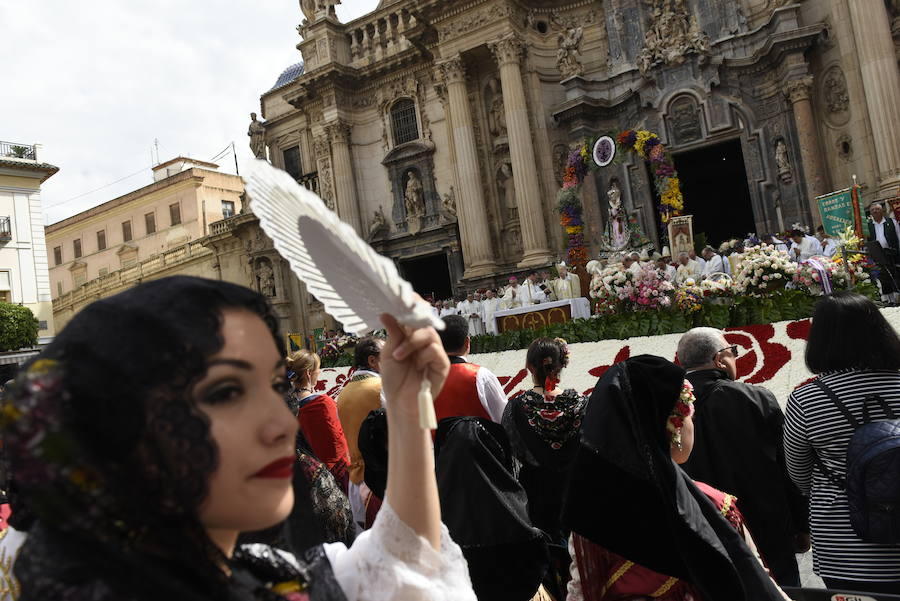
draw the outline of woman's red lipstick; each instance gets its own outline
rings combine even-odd
[[[260,478],[292,478],[295,459],[293,456],[287,456],[272,462],[254,474],[253,477]]]

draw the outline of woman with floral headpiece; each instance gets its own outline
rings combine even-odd
[[[765,571],[733,496],[703,484],[692,482],[677,465],[687,460],[693,445],[693,391],[683,369],[659,357],[642,355],[613,366],[595,387],[586,413],[566,501],[563,520],[573,531],[569,549],[573,559],[568,601],[612,601],[651,598],[666,601],[693,601],[726,599],[739,601],[787,599]]]
[[[275,316],[263,295],[230,283],[183,276],[153,281],[88,306],[75,317],[18,380],[11,399],[0,412],[3,440],[21,500],[36,517],[13,570],[21,583],[21,600],[172,601],[356,601],[408,598],[435,600],[475,599],[461,552],[441,523],[430,435],[418,425],[417,395],[424,375],[439,390],[449,364],[433,329],[405,330],[391,316],[382,316],[390,338],[382,351],[381,372],[391,435],[386,500],[373,528],[357,538],[349,549],[341,543],[315,546],[300,558],[261,544],[238,545],[239,534],[271,527],[288,516],[294,502],[291,478],[295,470],[297,421],[283,400],[289,387]]]
[[[555,574],[545,581],[554,597],[561,598],[568,569],[565,541],[568,535],[560,520],[564,494],[572,461],[578,444],[578,437],[586,403],[586,398],[573,389],[563,389],[559,387],[562,370],[569,364],[569,350],[566,341],[560,338],[538,338],[531,343],[526,354],[526,367],[531,376],[533,387],[517,395],[509,401],[503,415],[502,424],[510,440],[513,453],[521,466],[518,479],[527,494],[529,515],[533,524],[547,534],[551,543],[551,553],[558,551],[554,556]]]

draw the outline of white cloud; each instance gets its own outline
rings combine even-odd
[[[43,144],[42,159],[57,165],[61,170],[43,185],[43,203],[49,224],[151,183],[151,150],[155,137],[160,141],[159,158],[163,161],[183,153],[207,161],[234,140],[240,158],[250,158],[247,131],[250,111],[258,111],[260,94],[269,89],[286,66],[299,61],[297,25],[303,17],[297,0],[183,2],[176,0],[94,0],[89,4],[60,0],[31,0],[27,2],[0,2],[0,36],[6,49],[0,65],[0,77],[4,90],[0,97],[0,140]],[[345,0],[338,8],[338,17],[346,22],[373,10],[379,0]],[[137,172],[133,177],[70,201],[65,201]],[[234,172],[233,159],[229,156],[218,161],[222,168]]]

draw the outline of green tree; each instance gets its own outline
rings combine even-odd
[[[0,352],[32,347],[36,345],[38,340],[39,323],[29,308],[22,306],[8,303],[0,302]]]

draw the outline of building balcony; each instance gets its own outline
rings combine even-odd
[[[37,161],[37,145],[28,145],[14,142],[0,141],[0,158],[9,158]]]
[[[317,194],[318,194],[319,190],[318,172],[312,172],[304,175],[299,176],[297,179],[298,183],[307,189]]]

